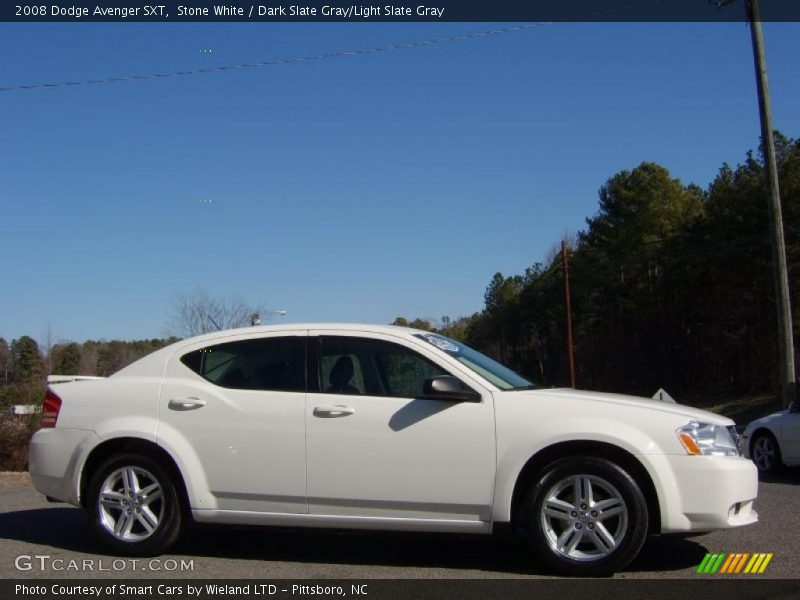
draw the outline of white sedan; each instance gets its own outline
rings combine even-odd
[[[641,398],[568,389],[542,389],[502,365],[460,343],[436,334],[389,326],[318,324],[239,329],[183,340],[139,360],[106,379],[52,382],[44,400],[42,426],[30,442],[30,472],[36,488],[48,497],[86,508],[94,531],[113,553],[148,556],[168,549],[186,522],[474,533],[488,534],[509,525],[525,531],[537,560],[557,571],[590,576],[622,569],[638,554],[648,534],[706,531],[747,525],[756,522],[757,471],[751,461],[741,458],[732,420],[693,408]]]
[[[800,401],[795,401],[789,409],[756,420],[750,423],[745,430],[743,437],[745,451],[753,460],[760,471],[769,474],[775,473],[785,465],[789,466],[800,465]]]

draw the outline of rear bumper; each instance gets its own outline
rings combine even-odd
[[[759,518],[752,506],[757,495],[758,481],[757,470],[751,461],[736,457],[690,456],[676,456],[670,455],[657,457],[659,462],[663,462],[658,471],[666,475],[661,483],[662,533],[690,532],[732,528],[755,523]]]
[[[34,487],[49,498],[79,506],[79,492],[80,470],[85,454],[95,445],[98,438],[93,431],[77,429],[53,428],[39,430],[33,435],[29,447],[29,470]]]

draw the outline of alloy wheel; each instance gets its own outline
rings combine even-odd
[[[617,488],[607,480],[594,475],[583,474],[562,479],[547,491],[540,513],[542,528],[548,543],[554,552],[569,559],[587,562],[602,559],[616,550],[624,538],[628,528],[628,509],[623,497]]]
[[[776,457],[775,447],[772,439],[765,435],[761,435],[755,442],[753,445],[753,460],[758,468],[763,471],[768,471],[774,466]]]
[[[102,527],[116,539],[127,542],[141,541],[149,537],[156,531],[163,516],[165,504],[162,486],[153,474],[143,468],[135,466],[124,466],[113,471],[106,477],[100,489],[98,503],[99,516]]]

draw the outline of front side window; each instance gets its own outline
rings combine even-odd
[[[363,338],[345,337],[321,337],[319,348],[319,357],[321,390],[326,393],[414,398],[424,396],[424,380],[433,377],[450,374],[432,362],[415,352],[399,344]]]
[[[305,338],[295,337],[281,337],[239,341],[214,345],[183,355],[180,360],[183,364],[208,381],[221,387],[246,390],[305,391]]]

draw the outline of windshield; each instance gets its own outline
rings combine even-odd
[[[454,358],[467,367],[502,390],[511,390],[534,389],[538,386],[507,367],[471,348],[461,343],[441,335],[432,333],[420,333],[413,335],[427,342]]]

